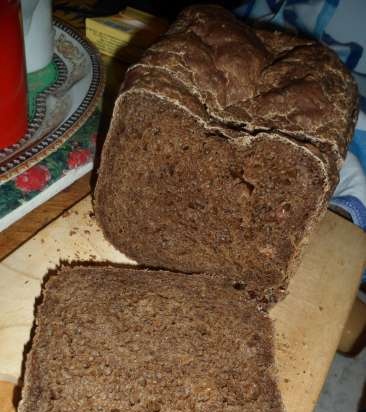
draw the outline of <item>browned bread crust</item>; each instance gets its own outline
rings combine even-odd
[[[149,49],[141,61],[129,70],[116,104],[109,134],[103,152],[95,196],[95,213],[107,239],[123,252],[143,264],[186,272],[224,273],[228,278],[242,281],[250,295],[266,302],[276,300],[296,265],[301,248],[315,224],[326,210],[327,202],[338,180],[338,173],[354,128],[357,112],[357,90],[353,79],[333,52],[315,41],[281,33],[253,29],[237,20],[228,11],[216,6],[194,6],[184,11],[163,38]]]
[[[36,321],[37,327],[31,350],[27,357],[23,399],[19,407],[18,412],[100,412],[178,412],[256,412],[261,411],[282,412],[282,403],[273,375],[274,366],[271,322],[267,315],[259,311],[252,302],[247,302],[237,290],[207,276],[186,275],[159,271],[154,272],[132,269],[78,267],[73,269],[65,268],[57,275],[50,278],[43,293],[43,302],[37,310]]]

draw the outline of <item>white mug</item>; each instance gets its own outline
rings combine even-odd
[[[52,60],[54,45],[54,31],[52,23],[52,0],[21,0],[23,22],[23,26],[27,72],[30,73],[41,69],[47,66]]]

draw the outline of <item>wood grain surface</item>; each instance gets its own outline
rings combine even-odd
[[[84,176],[55,196],[26,215],[21,219],[0,233],[0,261],[31,237],[41,229],[60,215],[65,211],[87,195],[91,191],[90,184],[90,173]]]
[[[3,412],[15,412],[14,401],[13,403],[14,395],[17,393],[16,386],[14,383],[8,381],[0,380],[0,411]]]
[[[278,369],[280,389],[288,412],[312,412],[339,341],[341,334],[355,297],[366,254],[366,238],[363,232],[355,226],[329,211],[310,240],[299,269],[291,282],[288,297],[273,309],[271,315],[275,322],[276,340],[276,360]],[[90,197],[87,197],[58,219],[53,222],[0,263],[0,373],[9,376],[15,381],[20,377],[24,346],[29,339],[30,330],[33,320],[34,300],[40,293],[40,285],[45,274],[53,270],[63,261],[109,261],[121,263],[132,263],[105,241],[93,217]],[[12,395],[8,393],[7,397],[0,397],[0,411],[7,410]],[[0,393],[4,393],[3,386],[0,385]],[[9,384],[5,389],[9,391]]]

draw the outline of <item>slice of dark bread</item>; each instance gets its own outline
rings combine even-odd
[[[36,329],[31,351],[27,356],[23,396],[18,412],[100,412],[175,412],[179,411],[212,412],[281,412],[283,408],[274,377],[273,334],[271,322],[267,314],[260,312],[252,301],[246,301],[242,294],[216,277],[211,279],[208,275],[187,275],[167,272],[105,267],[65,268],[49,279],[43,292],[43,303],[37,308]]]
[[[205,272],[223,274],[234,281],[241,281],[249,294],[263,301],[276,300],[296,265],[302,245],[326,209],[328,200],[338,180],[338,173],[354,128],[357,112],[357,93],[355,82],[333,52],[315,41],[281,33],[253,29],[236,20],[230,13],[217,6],[195,6],[184,11],[166,35],[144,55],[141,61],[129,70],[117,101],[108,137],[104,148],[95,195],[95,212],[106,238],[119,249],[142,264],[185,272]]]

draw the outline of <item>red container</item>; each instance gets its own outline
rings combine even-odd
[[[26,75],[25,59],[20,4],[20,0],[0,0],[0,88],[0,148],[4,148],[13,144],[23,137],[27,129],[27,98]]]

